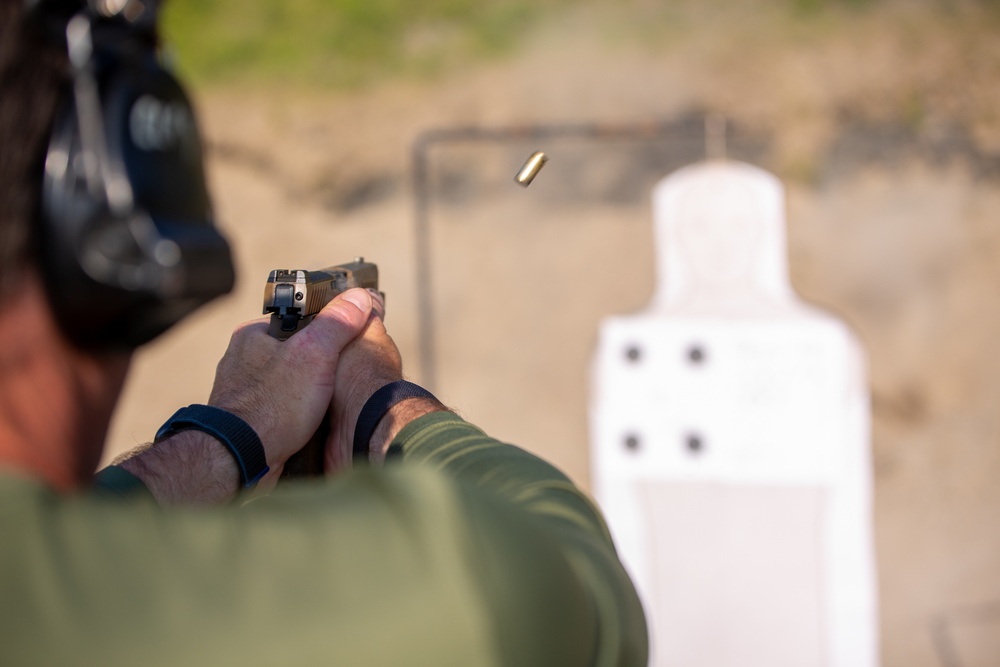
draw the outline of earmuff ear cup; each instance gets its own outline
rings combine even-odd
[[[70,93],[55,123],[46,160],[42,203],[41,262],[51,303],[65,334],[85,347],[131,349],[154,338],[201,305],[233,288],[234,272],[228,244],[215,227],[204,174],[202,148],[192,109],[180,84],[151,57],[144,62],[111,68],[109,74],[97,77],[101,114],[100,156],[84,149],[75,97]],[[86,176],[99,156],[99,189]]]
[[[121,71],[110,81],[104,96],[106,138],[108,143],[108,153],[114,169],[122,171],[128,178],[136,206],[160,218],[212,225],[212,208],[206,185],[203,164],[202,144],[189,100],[177,80],[166,71],[154,64],[139,71]]]

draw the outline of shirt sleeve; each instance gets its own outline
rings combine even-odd
[[[152,496],[145,484],[137,477],[120,466],[111,465],[102,469],[94,476],[90,491],[97,496],[107,498],[124,499],[137,494],[142,495],[148,499],[153,500]]]
[[[644,615],[633,586],[618,558],[609,532],[600,513],[588,497],[554,466],[517,447],[496,441],[452,413],[438,412],[415,421],[403,429],[393,444],[399,448],[403,463],[431,468],[459,482],[468,496],[494,497],[530,518],[543,534],[535,537],[550,542],[564,557],[595,610],[594,649],[591,665],[645,665],[647,661],[647,630]],[[488,596],[499,597],[523,576],[516,572],[517,558],[506,554],[517,551],[518,537],[493,524],[492,531],[483,529],[480,539],[488,544],[481,557],[497,563],[498,576],[485,580]],[[529,584],[520,591],[527,606],[533,593]],[[478,512],[478,504],[469,502],[469,513]],[[471,520],[477,525],[489,525],[473,516]],[[516,619],[502,619],[507,623],[516,623]]]
[[[200,510],[161,509],[143,492],[112,498],[62,496],[27,480],[0,479],[0,663],[15,665],[329,665],[469,667],[580,665],[645,665],[646,638],[642,612],[595,509],[559,472],[527,453],[492,440],[448,412],[415,420],[395,441],[402,459],[380,470],[362,468],[331,480],[294,484],[241,505]]]

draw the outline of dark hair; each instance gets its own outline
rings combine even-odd
[[[24,19],[25,0],[0,0],[0,294],[4,294],[14,286],[20,273],[36,261],[37,224],[44,161],[50,130],[67,77],[67,56],[60,46],[47,40]]]

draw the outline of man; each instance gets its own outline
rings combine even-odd
[[[68,44],[48,42],[27,27],[20,0],[0,0],[0,288],[6,307],[0,313],[0,663],[6,665],[287,665],[642,665],[646,659],[646,630],[641,608],[596,509],[561,473],[527,453],[489,438],[403,379],[399,352],[382,325],[380,299],[363,290],[350,290],[331,302],[310,325],[283,343],[269,337],[264,320],[239,326],[221,363],[207,404],[171,419],[153,443],[127,454],[90,483],[131,357],[127,347],[81,343],[74,322],[52,305],[60,296],[40,267],[52,235],[39,234],[43,162],[67,70],[66,51],[91,43],[66,27]],[[324,482],[275,485],[283,464],[315,432],[329,407],[332,420]],[[74,60],[77,110],[86,109],[86,85]],[[254,486],[274,492],[243,504],[240,488]],[[352,452],[360,448],[368,462],[352,467]],[[114,12],[131,3],[91,3]],[[84,2],[54,2],[78,12]]]

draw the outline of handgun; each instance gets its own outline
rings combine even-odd
[[[378,290],[378,269],[374,263],[367,262],[361,257],[356,257],[353,262],[312,271],[302,270],[274,270],[270,272],[264,291],[263,314],[270,314],[269,335],[283,341],[307,325],[326,304],[340,293],[355,287]]]
[[[378,290],[378,269],[374,263],[367,262],[361,257],[356,257],[353,262],[332,266],[318,270],[289,270],[277,269],[270,272],[264,291],[263,314],[270,314],[269,335],[279,340],[285,340],[309,324],[317,313],[332,299],[346,290],[357,287]],[[324,449],[329,429],[329,414],[322,421],[319,429],[302,449],[287,460],[281,477],[321,476],[324,471]]]

